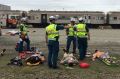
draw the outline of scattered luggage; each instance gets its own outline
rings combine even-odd
[[[3,56],[5,53],[6,49],[4,49],[0,52],[0,56]]]
[[[35,66],[41,64],[43,64],[45,61],[45,57],[43,52],[38,52],[40,53],[36,53],[32,55],[26,59],[26,64],[30,66]]]
[[[18,57],[14,57],[16,58],[13,58],[9,61],[11,62],[7,64],[10,65],[22,66],[23,65],[22,61],[23,60]]]

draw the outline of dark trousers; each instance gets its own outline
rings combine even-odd
[[[2,27],[0,25],[0,36],[2,36],[2,28],[1,30]]]
[[[48,66],[51,67],[57,67],[58,54],[59,50],[59,42],[57,41],[49,40],[48,45],[48,51],[49,49],[48,58]]]
[[[78,44],[78,48],[80,57],[80,60],[83,60],[85,57],[87,50],[87,44],[88,46],[87,38],[79,38],[79,36],[77,40]]]
[[[29,38],[24,38],[26,39],[22,39],[19,43],[19,52],[22,52],[24,49],[23,45],[24,41],[26,42],[27,46],[27,50],[30,50],[30,42]],[[20,39],[21,39],[21,38],[20,37]]]
[[[70,48],[71,42],[73,42],[73,53],[76,53],[76,37],[72,36],[68,36],[67,39],[67,44],[66,49],[68,53]]]

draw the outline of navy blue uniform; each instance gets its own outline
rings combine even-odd
[[[48,51],[49,49],[48,58],[48,65],[51,69],[51,66],[53,68],[57,68],[57,63],[59,50],[59,43],[58,39],[59,41],[59,36],[56,36],[57,39],[55,40],[49,40],[48,38]],[[63,30],[65,28],[62,26],[56,26],[56,30]],[[47,32],[46,33],[47,35]]]
[[[70,48],[70,46],[72,41],[73,45],[73,53],[76,53],[76,36],[74,35],[72,36],[68,36],[67,37],[67,42],[66,49],[68,53]],[[69,31],[69,29],[66,29],[67,35],[68,35]]]
[[[83,60],[85,57],[87,51],[88,43],[87,39],[88,41],[87,37],[77,37],[78,48],[80,57],[80,60]],[[88,34],[89,31],[87,23],[86,26],[86,31]],[[75,28],[75,30],[76,30],[76,29]]]

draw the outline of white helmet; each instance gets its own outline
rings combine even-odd
[[[54,20],[57,19],[53,16],[50,16],[49,19],[50,20]]]
[[[75,18],[71,18],[70,21],[74,21],[75,22],[76,21]]]
[[[83,21],[85,20],[81,17],[80,16],[79,21]]]
[[[27,18],[25,17],[20,19],[22,20],[20,21],[27,21]]]

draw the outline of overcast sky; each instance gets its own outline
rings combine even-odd
[[[106,11],[104,12],[111,11],[120,11],[120,0],[0,0],[0,4],[3,4],[11,6],[12,9],[15,10],[29,10],[33,9],[48,10],[66,10],[81,11]]]

